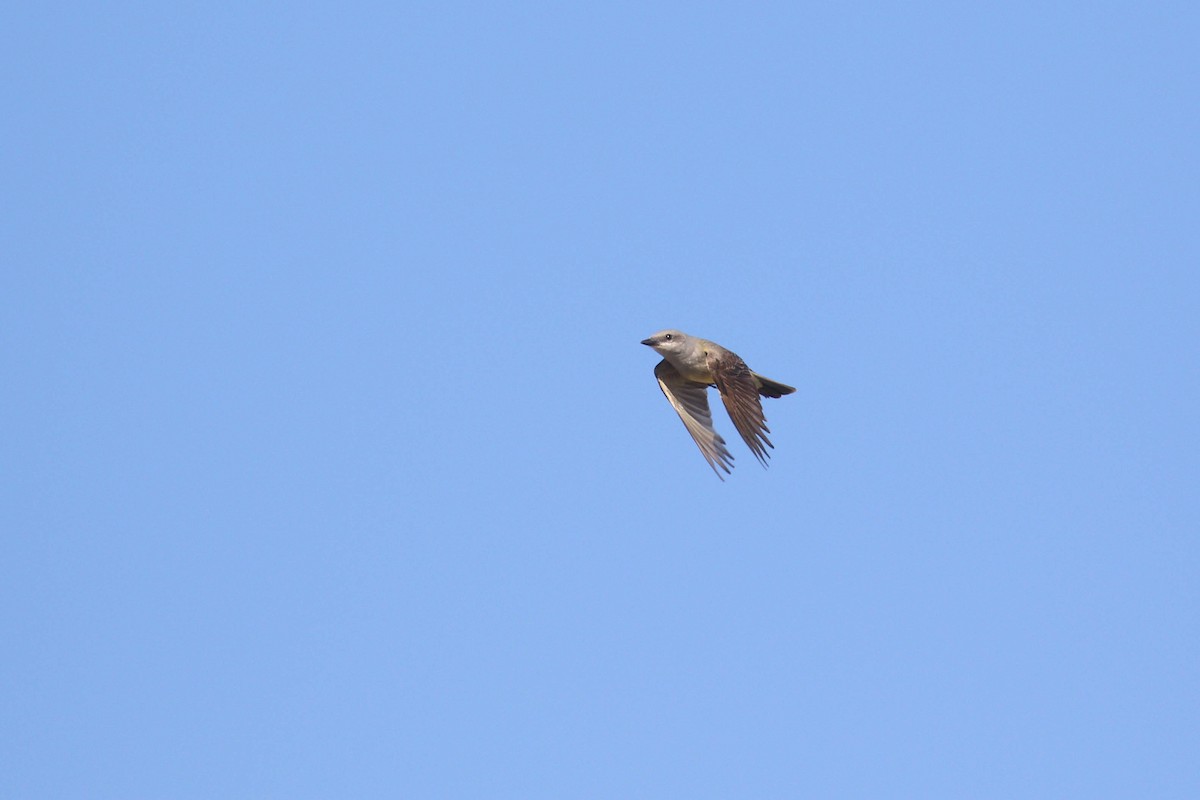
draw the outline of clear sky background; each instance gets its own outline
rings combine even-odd
[[[1196,3],[435,3],[27,4],[0,12],[3,435],[0,439],[0,796],[16,798],[530,798],[1059,797],[1198,798],[1200,787],[1200,13]],[[668,326],[716,340],[799,392],[765,406],[777,449],[764,472],[715,406],[738,467],[724,484],[708,468],[651,377],[657,357],[638,340]]]

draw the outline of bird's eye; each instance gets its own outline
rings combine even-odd
[[[666,334],[665,337],[666,340],[670,340],[672,339],[672,335],[670,334]]]

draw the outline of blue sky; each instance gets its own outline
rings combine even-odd
[[[1200,797],[1200,56],[1194,3],[440,4],[27,4],[2,11],[0,326],[5,434],[0,440],[1,795],[20,798],[595,797]],[[714,408],[738,465],[726,483],[716,480],[657,389],[644,336],[666,326],[715,339],[799,392],[765,406],[777,449],[765,472]]]

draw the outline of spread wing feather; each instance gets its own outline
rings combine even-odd
[[[654,374],[664,395],[678,414],[706,460],[718,477],[724,480],[718,467],[728,475],[731,471],[733,457],[726,448],[724,439],[714,430],[707,397],[707,384],[687,380],[667,361],[663,360],[655,367]]]
[[[728,413],[739,433],[759,461],[766,467],[769,456],[767,449],[774,447],[766,434],[770,432],[767,426],[759,395],[759,384],[754,375],[741,358],[730,352],[715,354],[710,351],[706,356],[707,364]]]

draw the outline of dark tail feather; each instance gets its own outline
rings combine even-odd
[[[790,394],[796,392],[795,388],[769,379],[754,372],[759,384],[758,392],[763,396],[771,398],[778,398],[784,395]]]

